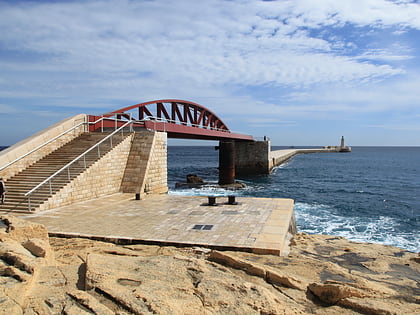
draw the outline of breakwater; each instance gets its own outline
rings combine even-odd
[[[284,163],[292,157],[298,154],[321,153],[334,153],[341,152],[336,149],[336,147],[330,147],[330,148],[308,149],[288,149],[271,151],[269,156],[270,158],[269,164],[271,169],[274,167]]]

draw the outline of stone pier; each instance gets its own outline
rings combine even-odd
[[[312,149],[288,149],[271,151],[270,141],[240,142],[236,142],[236,157],[235,161],[236,165],[236,175],[243,176],[251,176],[261,174],[269,174],[273,167],[277,166],[285,162],[296,154],[321,153],[351,152],[351,147],[345,146],[344,143],[344,139],[342,138],[340,146],[326,146],[322,148]]]
[[[235,162],[236,171],[235,169],[236,175],[243,176],[261,174],[267,174],[271,171],[270,162],[270,141],[256,141],[254,142],[235,142],[236,155]]]
[[[263,254],[280,255],[288,255],[289,240],[296,231],[296,226],[294,214],[294,203],[293,199],[236,197],[237,204],[228,204],[228,197],[218,197],[214,206],[208,205],[208,197],[167,195],[168,194],[152,195],[143,200],[135,200],[133,195],[120,193],[91,200],[21,217],[27,220],[45,225],[51,236],[66,237],[80,237],[122,244],[146,244],[182,246],[198,246],[224,250],[237,250]]]

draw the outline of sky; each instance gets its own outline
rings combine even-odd
[[[381,146],[420,146],[420,1],[396,0],[302,0],[267,1],[247,0],[165,0],[131,1],[127,0],[67,1],[0,1],[0,145],[11,145],[61,120],[80,113],[100,114],[139,103],[159,99],[182,99],[201,104],[220,116],[231,130],[259,137],[268,136],[273,145],[318,146],[338,144],[343,135],[348,145]]]

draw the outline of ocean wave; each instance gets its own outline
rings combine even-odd
[[[224,188],[219,187],[217,184],[211,185],[212,184],[204,186],[197,188],[178,188],[169,190],[168,194],[173,195],[199,196],[226,196],[234,194],[235,195],[242,195],[248,188],[242,188],[239,190]]]
[[[415,252],[420,252],[420,236],[415,232],[406,232],[396,231],[394,227],[398,225],[397,219],[386,216],[373,217],[359,216],[347,216],[339,215],[333,207],[322,204],[295,203],[295,214],[299,232],[304,232],[310,234],[325,234],[345,237],[350,240],[358,242],[365,242],[376,243],[395,246]]]

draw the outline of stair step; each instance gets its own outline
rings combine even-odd
[[[28,198],[25,194],[80,155],[110,134],[111,133],[88,133],[83,134],[69,142],[30,166],[13,177],[7,180],[6,185],[7,189],[5,206],[0,204],[0,212],[7,211],[28,213]],[[51,182],[51,187],[52,195],[50,192],[50,183],[46,183],[31,194],[31,208],[36,208],[57,192],[84,171],[92,165],[130,134],[125,132],[124,137],[120,134],[113,136],[112,142],[108,139],[99,145],[100,158],[98,155],[98,148],[94,149],[83,158],[73,163],[70,167],[70,181],[69,179],[68,170],[64,170],[53,178]]]

